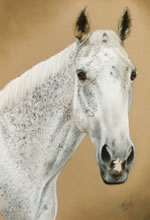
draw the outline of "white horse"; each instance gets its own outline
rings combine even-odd
[[[100,170],[102,178],[105,183],[112,184],[122,183],[126,181],[130,169],[134,160],[134,147],[131,141],[129,133],[128,112],[131,101],[131,86],[132,82],[136,76],[136,71],[123,47],[123,42],[127,36],[130,30],[130,18],[127,8],[124,12],[119,22],[117,34],[109,30],[100,30],[90,33],[90,28],[85,8],[79,16],[76,22],[75,30],[75,34],[77,41],[60,53],[47,60],[42,62],[8,84],[0,93],[0,215],[9,220],[56,220],[57,206],[56,185],[57,179],[67,160],[78,147],[85,134],[89,135],[96,148],[96,157]]]

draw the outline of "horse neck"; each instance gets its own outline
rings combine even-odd
[[[56,175],[64,165],[66,161],[72,154],[78,145],[83,136],[74,123],[72,111],[72,105],[75,83],[73,67],[74,69],[74,62],[73,55],[68,64],[61,74],[59,73],[52,77],[47,79],[43,84],[35,89],[32,94],[25,97],[15,106],[10,110],[2,115],[0,119],[0,127],[5,146],[9,151],[11,156],[22,166],[24,170],[29,170],[26,172],[31,172],[32,179],[40,174],[47,176],[50,171],[51,173],[51,177]]]

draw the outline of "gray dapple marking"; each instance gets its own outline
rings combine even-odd
[[[4,216],[6,220],[56,220],[57,206],[56,185],[57,179],[66,162],[76,149],[86,133],[90,136],[96,148],[96,158],[99,165],[102,178],[105,183],[115,184],[125,182],[134,160],[134,148],[129,136],[128,113],[131,97],[131,83],[136,75],[135,69],[122,46],[124,40],[129,32],[130,22],[130,18],[127,10],[124,12],[119,24],[118,34],[108,30],[98,30],[90,34],[89,33],[90,28],[86,14],[86,10],[83,10],[77,20],[75,31],[75,35],[78,40],[62,52],[55,56],[37,65],[25,73],[20,77],[9,83],[0,93],[0,172],[1,176],[0,181],[0,214]]]

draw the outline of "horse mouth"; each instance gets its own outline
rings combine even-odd
[[[112,181],[108,182],[110,181],[103,179],[105,178],[102,178],[104,183],[108,185],[118,185],[122,184],[126,182],[126,180],[116,181]]]
[[[100,174],[102,179],[105,184],[110,185],[119,185],[125,183],[127,179],[127,175],[128,177],[127,173],[119,177],[112,177],[109,173],[108,171],[108,173],[102,169],[100,169]]]

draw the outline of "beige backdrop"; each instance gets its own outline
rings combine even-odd
[[[57,220],[150,220],[150,123],[150,75],[149,71],[150,65],[150,0],[144,0],[61,0],[0,0],[0,86],[1,88],[11,79],[15,78],[38,62],[60,51],[74,41],[72,30],[72,25],[77,15],[82,8],[87,6],[91,19],[92,30],[103,28],[116,30],[118,19],[124,7],[129,5],[133,20],[132,31],[131,35],[126,41],[125,46],[129,54],[136,66],[139,73],[137,78],[133,87],[133,99],[132,108],[130,114],[130,121],[131,135],[136,147],[136,161],[132,170],[126,183],[122,185],[112,186],[105,185],[100,178],[99,171],[95,158],[95,150],[88,137],[84,139],[81,145],[75,154],[68,162],[59,179],[58,186],[58,191],[59,207]]]

